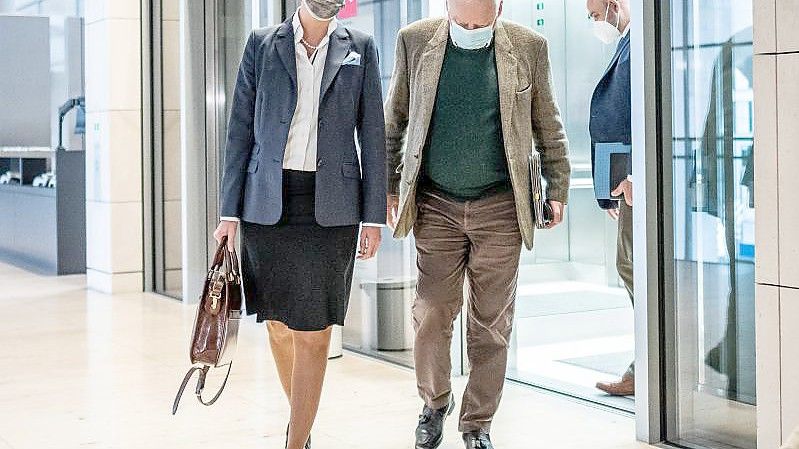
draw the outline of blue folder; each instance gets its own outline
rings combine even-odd
[[[619,143],[598,143],[595,145],[594,162],[594,186],[596,198],[600,200],[614,200],[619,198],[611,197],[611,192],[624,180],[631,171],[631,145]]]

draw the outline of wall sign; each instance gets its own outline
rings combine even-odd
[[[357,16],[358,13],[357,8],[357,0],[345,0],[345,5],[343,9],[339,12],[338,17],[340,19],[348,19]]]

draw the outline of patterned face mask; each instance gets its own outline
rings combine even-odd
[[[315,19],[321,21],[329,21],[333,19],[345,5],[344,1],[338,0],[303,0],[304,5],[311,16]]]

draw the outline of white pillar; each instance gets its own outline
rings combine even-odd
[[[86,0],[85,7],[86,22],[85,35],[85,73],[87,113],[86,157],[87,193],[87,280],[89,288],[110,293],[141,291],[143,287],[142,131],[141,116],[141,29],[139,0]]]
[[[799,426],[799,299],[799,237],[796,232],[799,226],[799,200],[796,195],[799,185],[796,169],[799,164],[797,145],[799,138],[799,87],[795,81],[799,65],[799,0],[765,0],[754,2],[754,65],[755,145],[756,262],[757,401],[758,423],[758,447],[780,447]]]

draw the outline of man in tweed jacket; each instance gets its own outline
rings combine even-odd
[[[415,357],[418,391],[425,403],[416,433],[416,448],[431,449],[441,444],[443,422],[454,406],[450,382],[450,346],[453,324],[462,306],[466,281],[469,314],[467,340],[471,372],[460,413],[460,427],[467,448],[492,448],[488,433],[502,393],[512,323],[521,246],[532,249],[534,229],[531,207],[529,158],[534,148],[541,154],[543,175],[547,182],[547,196],[554,213],[552,227],[562,220],[569,189],[570,168],[567,139],[553,91],[547,40],[527,27],[499,19],[503,7],[494,0],[448,0],[448,18],[423,19],[399,31],[395,65],[385,109],[386,118],[389,221],[395,228],[395,237],[406,237],[413,229],[418,253],[419,281],[413,311],[416,334]]]

